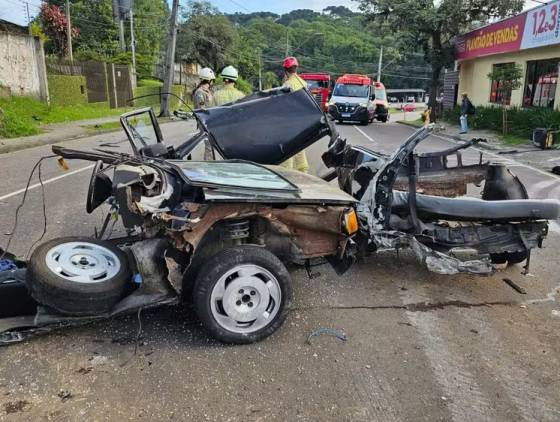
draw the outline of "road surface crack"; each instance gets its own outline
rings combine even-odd
[[[337,306],[318,306],[296,307],[291,308],[292,311],[315,310],[327,309],[330,310],[375,310],[398,309],[414,312],[425,312],[444,309],[449,307],[464,308],[472,308],[498,306],[505,306],[518,305],[518,302],[510,301],[501,301],[479,302],[474,303],[455,300],[449,301],[432,303],[426,302],[412,303],[400,305],[375,305]]]

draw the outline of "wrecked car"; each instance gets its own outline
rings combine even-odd
[[[20,341],[29,335],[54,327],[90,321],[188,299],[205,328],[216,338],[227,343],[253,343],[271,334],[284,322],[292,295],[288,264],[307,264],[316,257],[327,260],[340,275],[358,259],[384,249],[410,248],[429,270],[445,274],[470,273],[484,275],[493,273],[497,264],[529,262],[531,250],[542,245],[550,220],[560,217],[559,200],[530,200],[521,182],[505,167],[480,160],[477,164],[463,165],[460,152],[472,143],[433,153],[416,154],[415,147],[430,134],[431,128],[418,129],[391,156],[347,144],[308,93],[280,89],[255,94],[231,104],[194,112],[200,131],[176,148],[165,144],[152,109],[144,109],[123,115],[120,120],[132,147],[133,155],[103,150],[77,151],[54,145],[53,152],[63,158],[96,161],[87,193],[86,210],[90,213],[105,202],[111,207],[97,238],[66,238],[50,240],[36,248],[28,262],[13,260],[13,270],[1,272],[0,287],[11,283],[10,290],[28,305],[26,315],[14,308],[0,318],[0,343]],[[332,171],[322,179],[278,166],[283,162],[326,135],[330,137],[328,149],[322,159]],[[195,147],[207,139],[223,160],[199,162],[188,159]],[[107,227],[118,215],[128,235],[116,238],[107,237]],[[485,183],[481,199],[466,197],[467,185]]]

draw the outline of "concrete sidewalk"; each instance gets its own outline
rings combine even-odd
[[[57,143],[93,135],[86,127],[111,122],[115,122],[119,120],[119,116],[111,116],[102,118],[81,120],[64,123],[58,123],[41,126],[41,129],[45,131],[41,134],[23,137],[13,138],[4,138],[0,139],[0,154],[16,151],[33,147]]]

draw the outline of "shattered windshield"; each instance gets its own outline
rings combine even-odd
[[[169,160],[169,162],[180,168],[187,179],[190,182],[202,185],[217,185],[251,189],[268,190],[298,191],[298,188],[280,175],[265,167],[253,163],[236,161],[181,161]]]

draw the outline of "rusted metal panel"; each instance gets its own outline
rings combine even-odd
[[[481,165],[475,165],[451,168],[430,172],[421,172],[418,178],[417,185],[417,192],[425,194],[440,196],[452,197],[465,195],[467,191],[467,185],[472,184],[479,185],[486,177],[488,166],[486,163]],[[398,176],[393,189],[401,191],[408,191],[408,176]]]
[[[218,222],[223,220],[256,217],[264,218],[271,223],[272,227],[281,234],[289,237],[299,248],[303,256],[300,258],[308,258],[337,253],[341,243],[348,237],[342,233],[341,220],[346,207],[340,206],[290,206],[283,208],[276,208],[255,204],[224,204],[204,205],[187,203],[183,206],[193,213],[190,217],[191,223],[188,223],[186,229],[174,237],[177,243],[187,243],[192,249],[196,249],[206,233]]]

